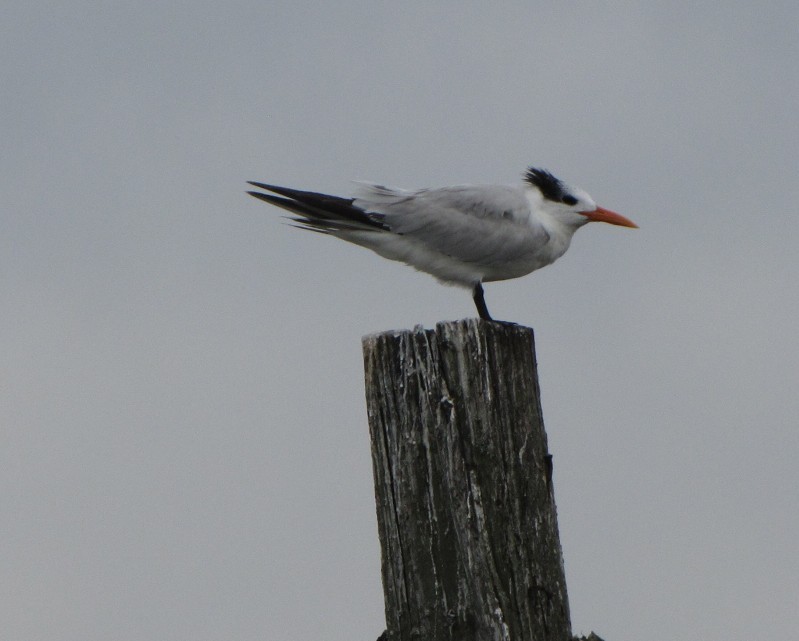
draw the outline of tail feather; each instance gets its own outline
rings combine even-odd
[[[319,193],[299,190],[256,182],[248,182],[254,186],[280,195],[279,196],[248,190],[249,195],[273,205],[288,210],[298,216],[292,219],[302,228],[328,233],[344,231],[387,231],[388,229],[382,222],[380,216],[372,216],[362,209],[353,205],[353,200]]]

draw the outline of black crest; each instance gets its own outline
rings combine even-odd
[[[532,185],[538,188],[544,198],[552,201],[561,202],[566,194],[566,190],[560,180],[544,169],[530,167],[525,174],[525,180]]]

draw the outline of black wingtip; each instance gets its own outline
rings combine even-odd
[[[349,229],[389,231],[389,229],[380,217],[371,215],[359,208],[354,206],[352,198],[343,198],[321,193],[305,191],[247,180],[247,184],[272,193],[266,193],[255,191],[247,191],[246,193],[260,200],[293,212],[307,219],[306,224],[317,224],[324,228],[339,230]]]
[[[247,191],[246,193],[251,196],[269,203],[275,204],[275,202],[290,202],[285,199],[281,198],[272,195],[254,191]]]
[[[267,184],[253,181],[247,181],[247,184],[258,188],[267,190],[271,191],[274,186],[272,185]],[[247,192],[250,193],[252,192]]]
[[[311,212],[308,207],[296,201],[271,194],[253,191],[246,191],[247,194],[259,200],[303,216],[308,216]]]

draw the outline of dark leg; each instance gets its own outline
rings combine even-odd
[[[477,308],[480,318],[489,321],[493,320],[490,315],[485,302],[483,289],[481,283],[478,282],[473,289],[473,299]]]

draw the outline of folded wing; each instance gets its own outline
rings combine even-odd
[[[399,190],[378,185],[362,184],[352,203],[387,225],[391,232],[413,238],[434,250],[468,263],[497,264],[515,260],[530,252],[531,247],[545,245],[549,237],[545,229],[531,218],[530,206],[522,190],[513,186],[490,185],[471,185],[412,191]]]

